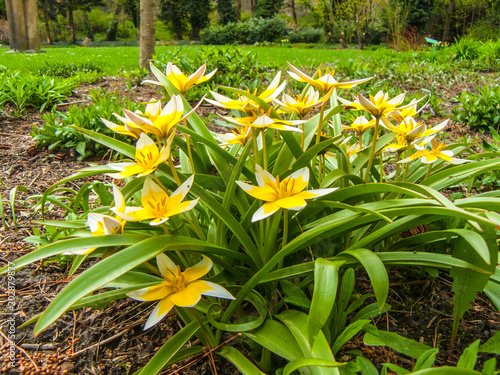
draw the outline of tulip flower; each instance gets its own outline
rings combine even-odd
[[[208,273],[211,269],[213,264],[210,258],[204,256],[200,262],[182,272],[179,266],[174,263],[169,257],[164,254],[159,254],[156,258],[161,277],[165,280],[156,285],[127,293],[130,298],[141,301],[159,301],[149,317],[144,327],[144,330],[148,329],[161,321],[174,306],[185,307],[192,307],[196,305],[203,295],[234,300],[234,297],[226,289],[215,283],[199,279]]]
[[[247,126],[241,128],[237,128],[230,133],[222,134],[217,135],[224,142],[219,145],[221,146],[226,146],[232,144],[238,144],[244,146],[248,141],[251,136],[251,127]]]
[[[432,140],[432,147],[430,150],[416,145],[415,146],[419,151],[398,162],[401,163],[406,163],[420,157],[421,162],[427,164],[432,163],[440,159],[453,164],[460,164],[470,162],[470,160],[461,159],[453,158],[454,154],[452,150],[445,150],[446,145],[435,140]]]
[[[260,105],[247,97],[239,95],[237,100],[229,98],[225,96],[212,91],[210,91],[215,100],[205,99],[208,102],[216,106],[228,109],[234,109],[242,111],[250,115],[254,111],[259,109]],[[260,99],[267,103],[276,98],[282,91],[286,84],[285,80],[280,86],[279,82],[281,78],[281,72],[280,70],[270,84],[262,93],[257,96],[257,90],[255,90],[254,95]]]
[[[231,123],[235,124],[239,126],[245,126],[253,128],[262,129],[270,128],[280,130],[294,131],[299,132],[303,131],[290,125],[299,125],[305,122],[304,120],[291,120],[289,121],[271,117],[271,109],[266,112],[262,112],[258,116],[255,112],[250,116],[239,118],[233,118],[225,116],[222,116],[222,118]]]
[[[290,113],[296,112],[301,119],[304,118],[307,113],[316,108],[324,103],[328,98],[319,99],[319,92],[310,87],[303,98],[299,94],[295,99],[287,94],[283,94],[281,101],[274,99],[273,102],[281,107],[278,113]]]
[[[120,172],[108,176],[119,179],[132,176],[134,175],[143,176],[153,173],[159,165],[168,159],[170,152],[170,147],[164,147],[160,150],[150,137],[143,133],[142,133],[136,145],[135,163],[130,162],[128,163],[109,163],[108,166]]]
[[[343,82],[339,82],[333,77],[334,71],[330,72],[327,70],[323,76],[319,71],[319,79],[314,79],[288,63],[289,67],[293,71],[288,73],[292,78],[300,82],[305,82],[316,88],[325,95],[334,88],[350,88],[354,87],[359,84],[363,83],[373,78],[372,77],[359,80]]]
[[[96,213],[89,213],[87,216],[87,224],[91,232],[92,236],[100,236],[116,234],[123,234],[123,226],[121,222],[109,216]],[[94,251],[97,247],[68,251],[63,253],[65,255],[83,255],[88,254]]]
[[[140,128],[147,132],[154,134],[159,139],[166,139],[178,123],[189,116],[193,111],[189,112],[187,115],[183,116],[184,111],[184,107],[182,99],[179,95],[174,95],[162,110],[161,105],[161,101],[156,101],[147,105],[144,114],[140,113],[135,113],[125,109],[124,112],[129,121],[133,123],[135,126]]]
[[[254,186],[242,181],[236,181],[239,186],[246,192],[253,197],[267,202],[255,212],[252,218],[252,222],[261,220],[275,213],[281,208],[289,210],[300,210],[306,206],[306,199],[310,199],[329,194],[338,188],[333,188],[310,190],[305,190],[308,184],[309,178],[309,169],[305,167],[295,172],[281,181],[279,176],[275,177],[268,172],[264,170],[257,164],[255,169],[258,186]]]
[[[361,94],[358,94],[357,99],[353,103],[339,97],[338,99],[343,103],[346,109],[365,110],[371,114],[374,117],[379,119],[393,111],[407,108],[415,105],[415,101],[400,107],[397,107],[403,102],[405,95],[404,93],[400,94],[390,100],[388,94],[380,91],[374,96],[370,95],[368,99]]]
[[[122,213],[115,209],[113,209],[116,215],[125,220],[132,221],[140,221],[151,220],[149,225],[159,225],[164,223],[171,217],[190,210],[198,203],[199,198],[191,201],[182,202],[193,183],[194,176],[191,176],[169,196],[163,189],[150,179],[146,179],[142,192],[141,199],[142,207],[125,207]]]
[[[206,70],[206,64],[204,64],[194,73],[190,75],[185,74],[175,65],[170,62],[168,62],[166,70],[166,77],[175,88],[182,94],[186,92],[195,85],[202,83],[210,79],[215,73],[218,70],[216,69],[206,75],[204,75]],[[157,85],[162,85],[159,81],[146,80],[142,83],[151,83]]]
[[[113,131],[125,135],[130,136],[136,139],[138,139],[140,135],[143,131],[140,127],[138,127],[132,122],[126,118],[119,115],[113,112],[113,115],[125,125],[119,125],[103,118],[100,118],[106,126]]]
[[[375,126],[375,120],[368,120],[363,116],[359,116],[354,120],[350,126],[343,126],[341,127],[345,130],[352,130],[357,134],[360,139],[362,135],[362,134]]]

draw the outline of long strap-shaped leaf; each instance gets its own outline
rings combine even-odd
[[[139,374],[146,375],[154,375],[159,373],[169,361],[201,327],[197,321],[193,321],[187,325],[167,341],[141,371]]]

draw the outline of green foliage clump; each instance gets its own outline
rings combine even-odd
[[[31,74],[12,73],[5,71],[0,73],[0,106],[4,106],[7,102],[14,107],[14,116],[20,116],[25,112],[26,108],[36,108],[42,111],[46,108],[61,102],[66,98],[71,95],[73,90],[77,87],[77,83],[73,81],[44,75],[42,76]]]
[[[323,37],[324,33],[322,29],[318,29],[313,27],[299,27],[299,28],[291,30],[288,37],[290,43],[319,43]]]
[[[238,43],[251,44],[266,42],[274,42],[288,37],[290,31],[286,22],[283,18],[252,18],[245,22],[230,23],[223,26],[212,26],[204,30],[200,33],[200,37],[203,44],[217,45]]]
[[[30,134],[36,142],[38,146],[44,147],[50,150],[55,149],[75,148],[75,151],[80,155],[79,159],[81,160],[92,155],[100,155],[104,154],[106,150],[101,146],[83,135],[77,128],[84,129],[89,129],[99,133],[116,136],[116,138],[124,140],[124,136],[118,135],[106,127],[100,118],[104,118],[113,122],[118,122],[112,113],[122,114],[122,109],[125,108],[135,112],[141,105],[122,97],[119,92],[108,93],[102,88],[99,90],[90,90],[91,104],[84,106],[72,105],[68,108],[67,113],[55,110],[42,116],[46,123],[41,127],[34,126]]]
[[[55,76],[64,78],[68,78],[75,75],[75,73],[80,72],[93,72],[102,73],[103,71],[100,65],[93,62],[73,63],[47,63],[45,67],[38,69],[37,74],[40,75],[44,75]]]
[[[465,91],[455,100],[461,103],[453,109],[453,120],[457,122],[467,124],[472,128],[483,131],[491,127],[498,128],[500,123],[500,87],[493,87],[486,86],[482,87],[476,87],[478,93],[474,93]]]

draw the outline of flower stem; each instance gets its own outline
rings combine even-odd
[[[264,130],[260,132],[262,139],[263,160],[263,169],[267,171],[268,162],[267,157],[266,143],[265,136],[265,130]]]
[[[378,138],[378,132],[380,119],[378,116],[376,119],[374,130],[373,142],[367,166],[364,182],[368,182],[369,177],[371,168],[375,154],[376,149],[376,145]]]
[[[405,164],[404,179],[405,183],[407,180],[407,178],[409,170],[409,164],[410,164],[409,162]],[[409,142],[407,146],[406,157],[407,158],[409,158],[411,153],[411,142]]]
[[[173,163],[172,156],[170,155],[168,159],[168,162],[174,178],[177,185],[180,186],[181,184],[179,177],[176,170],[175,171],[175,167]]]
[[[190,160],[191,172],[194,173],[195,171],[194,162],[193,160],[192,153],[190,145],[189,137],[187,133],[184,133],[188,154],[189,162]],[[184,127],[187,127],[187,123],[185,118],[183,121],[184,123]]]
[[[425,181],[430,175],[432,167],[432,163],[429,163],[429,166],[426,174],[424,178]]]
[[[281,248],[282,250],[287,243],[288,231],[288,211],[287,209],[283,209],[284,214],[283,219],[284,224],[283,225],[283,231],[282,244]]]
[[[259,164],[259,154],[257,136],[257,130],[254,128],[251,129],[251,130],[254,147],[255,165]]]
[[[325,105],[324,101],[320,108],[320,114],[317,131],[316,134],[316,141],[315,143],[316,145],[320,143],[322,126],[324,115]]]
[[[196,311],[194,307],[190,307],[189,309],[190,309],[197,322],[199,323],[201,331],[202,336],[204,337],[208,347],[209,347],[209,349],[216,346],[214,341],[215,339],[212,332],[210,331],[202,321]]]

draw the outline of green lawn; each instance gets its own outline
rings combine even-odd
[[[8,48],[0,48],[0,65],[14,71],[20,70],[24,72],[35,71],[47,64],[62,63],[74,63],[93,62],[101,65],[107,74],[115,74],[120,71],[122,67],[127,68],[137,67],[139,58],[139,47],[96,47],[88,48],[82,47],[44,48],[45,53],[35,54],[7,54]],[[287,60],[298,67],[311,66],[318,66],[322,63],[335,61],[339,59],[346,60],[360,56],[366,57],[374,55],[379,55],[382,51],[365,50],[361,51],[353,49],[345,50],[317,49],[270,47],[242,47],[242,48],[254,51],[263,64],[275,63],[285,67]],[[198,49],[204,47],[194,46],[173,47],[169,46],[157,46],[155,53],[160,55],[170,51],[177,51],[180,47],[183,54],[194,55]]]

